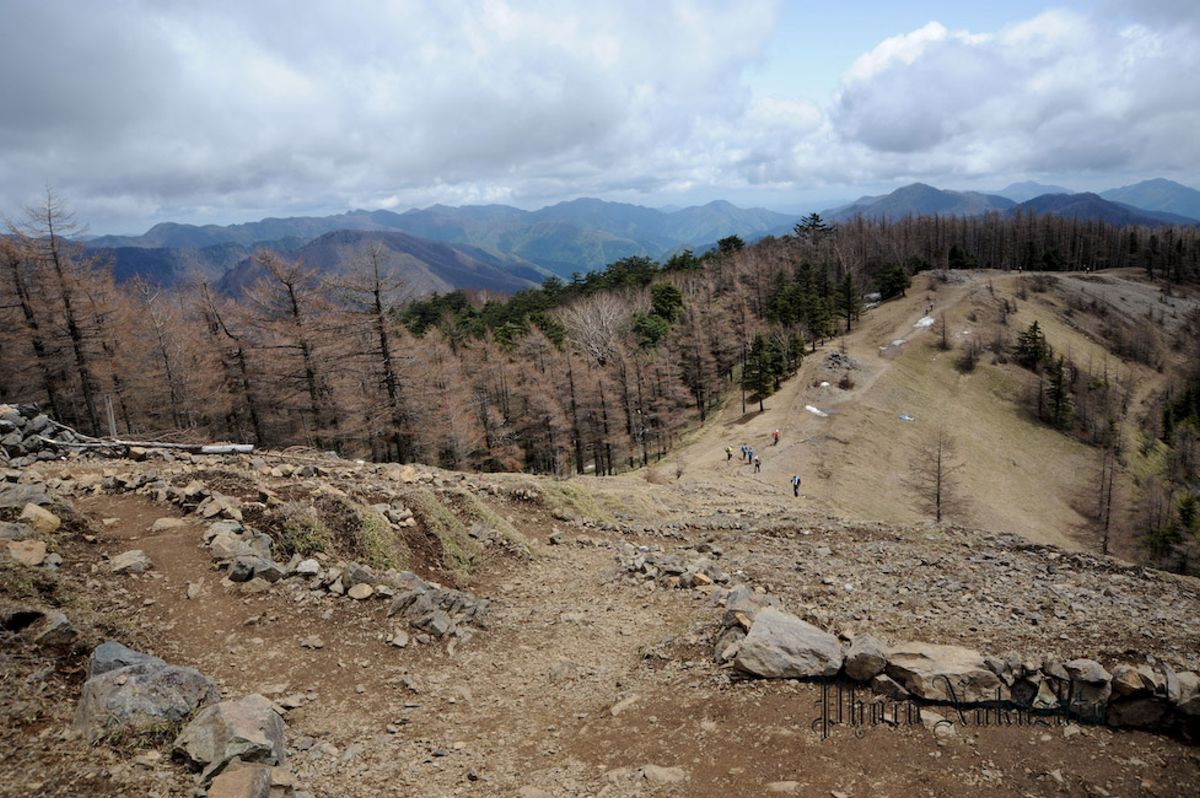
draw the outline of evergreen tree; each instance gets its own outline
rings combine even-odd
[[[1072,401],[1067,367],[1063,357],[1059,356],[1050,369],[1049,380],[1046,388],[1048,409],[1050,414],[1049,419],[1052,425],[1062,430],[1069,428],[1072,418]]]
[[[1034,320],[1027,329],[1019,335],[1014,356],[1016,361],[1022,366],[1028,369],[1035,370],[1050,359],[1051,351],[1041,330],[1038,322]]]
[[[759,403],[760,412],[765,411],[764,400],[774,389],[776,377],[774,370],[776,356],[763,333],[757,333],[754,338],[748,354],[742,376],[742,386],[750,394],[750,401]]]

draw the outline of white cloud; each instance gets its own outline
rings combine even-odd
[[[1199,45],[1189,29],[1097,19],[1055,10],[987,36],[949,31],[936,24],[887,40],[857,60],[846,75],[831,116],[848,154],[863,158],[898,175],[923,176],[1090,172],[1196,173],[1200,163],[1200,84],[1190,77],[1200,73]]]
[[[530,205],[587,195],[657,203],[703,192],[749,197],[755,191],[794,191],[911,179],[954,184],[959,178],[1100,171],[1196,176],[1200,169],[1200,62],[1192,2],[1118,3],[1094,17],[1053,11],[998,31],[959,31],[931,21],[848,60],[840,91],[824,107],[796,97],[756,95],[749,81],[777,32],[777,0],[679,0],[570,4],[541,0],[315,3],[268,0],[193,3],[127,0],[98,3],[1,1],[0,68],[9,79],[0,84],[0,212],[11,212],[49,182],[99,229],[137,230],[161,218],[227,221],[265,215],[446,203],[501,202]]]

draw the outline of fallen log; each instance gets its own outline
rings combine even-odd
[[[83,449],[128,449],[133,448],[178,450],[194,454],[221,454],[250,453],[254,451],[254,444],[196,444],[130,441],[98,439],[88,441],[66,442],[38,435],[40,440],[53,446]]]

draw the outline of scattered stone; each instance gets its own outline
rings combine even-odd
[[[364,600],[374,595],[375,591],[371,585],[364,582],[360,582],[351,587],[347,594],[351,599],[358,600]]]
[[[47,556],[47,548],[45,542],[38,540],[11,540],[6,542],[6,549],[8,558],[17,563],[27,566],[34,567],[42,565]]]
[[[51,503],[51,499],[44,486],[6,482],[0,482],[0,509],[12,509],[23,508],[31,504],[37,506],[47,505]]]
[[[109,567],[113,574],[140,574],[153,568],[153,564],[148,556],[139,548],[121,553],[109,561]]]
[[[272,768],[264,765],[249,765],[226,770],[218,774],[213,780],[206,793],[207,798],[270,798],[272,790]]]
[[[203,708],[174,741],[174,750],[202,769],[206,778],[220,771],[236,757],[243,761],[276,765],[284,762],[284,722],[269,700],[257,693],[235,700],[225,701]]]
[[[22,512],[18,520],[27,524],[34,529],[44,534],[50,534],[58,530],[62,522],[58,516],[32,502],[25,504]]]
[[[687,772],[681,767],[664,767],[651,764],[647,764],[640,769],[641,776],[650,784],[657,786],[679,784],[687,780]]]
[[[31,638],[33,643],[41,648],[62,653],[69,651],[79,637],[79,633],[65,614],[60,611],[52,610],[35,626],[31,628]]]

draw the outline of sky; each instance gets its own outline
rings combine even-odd
[[[225,224],[267,217],[494,202],[532,208],[585,196],[659,207],[728,200],[740,205],[806,213],[920,180],[943,188],[988,190],[1026,179],[1095,191],[1162,176],[1200,188],[1200,0],[1007,0],[1003,3],[767,0],[478,0],[327,0],[104,0],[0,0],[0,215],[13,217],[52,188],[95,233],[139,233],[160,221]]]

